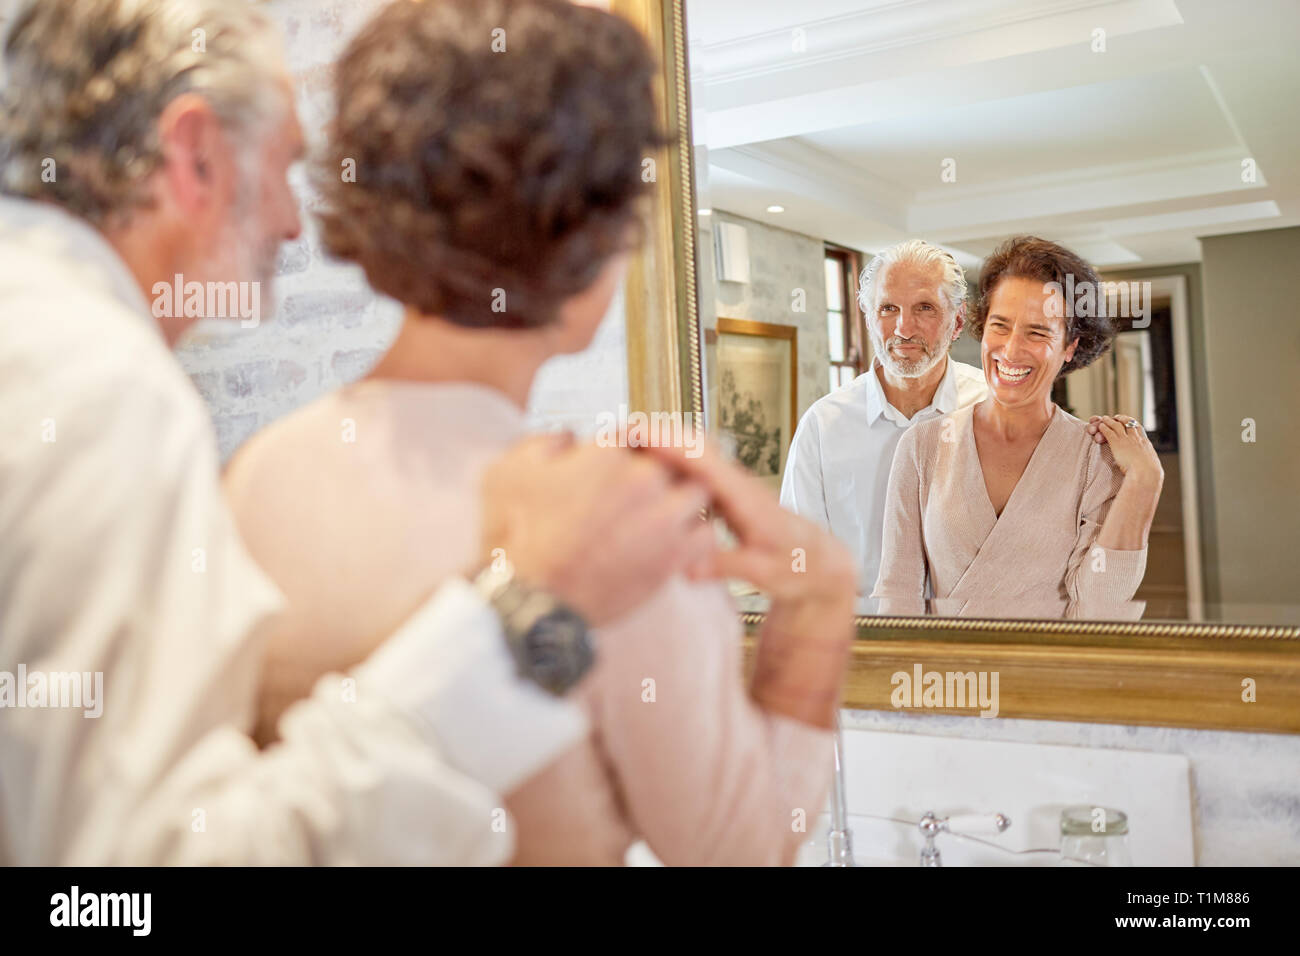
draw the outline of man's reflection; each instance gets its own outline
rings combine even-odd
[[[849,546],[859,567],[859,595],[870,595],[880,568],[886,493],[891,464],[900,438],[911,424],[943,417],[982,399],[987,391],[983,375],[978,368],[951,360],[947,353],[965,325],[967,284],[961,268],[950,254],[923,240],[910,240],[883,250],[864,268],[859,296],[875,357],[873,368],[845,387],[816,401],[807,411],[797,428],[789,454],[781,491],[781,504],[821,524]],[[866,598],[859,601],[859,613],[874,613],[876,601]]]

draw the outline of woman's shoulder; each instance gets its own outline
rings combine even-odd
[[[1118,475],[1122,479],[1122,473],[1115,462],[1112,450],[1106,442],[1098,442],[1087,430],[1088,422],[1076,417],[1058,406],[1056,411],[1059,442],[1065,454],[1072,454],[1085,464],[1084,474],[1089,481],[1100,478],[1112,483]]]
[[[1093,438],[1087,431],[1087,422],[1073,415],[1060,406],[1056,406],[1053,426],[1057,433],[1058,440],[1067,445],[1074,448],[1080,453],[1086,453],[1096,444]]]
[[[289,467],[293,472],[301,471],[306,463],[318,461],[317,457],[337,442],[341,434],[339,423],[348,421],[338,413],[339,399],[337,393],[327,393],[275,420],[252,434],[235,449],[223,471],[223,479],[228,489],[257,483],[259,479],[281,474],[281,478],[270,483],[280,488],[285,485],[282,469]]]

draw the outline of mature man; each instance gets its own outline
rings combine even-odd
[[[981,369],[951,360],[947,352],[964,327],[967,289],[963,272],[951,254],[923,240],[909,240],[879,252],[862,272],[859,296],[875,358],[872,369],[847,386],[816,401],[804,415],[793,439],[781,490],[781,504],[827,528],[849,547],[858,565],[859,610],[873,614],[877,603],[866,596],[873,590],[879,570],[885,496],[895,449],[904,430],[912,424],[982,400],[987,390]]]
[[[496,863],[511,853],[511,829],[498,833],[500,796],[573,743],[586,729],[580,710],[559,696],[591,665],[586,628],[622,615],[680,569],[754,570],[755,583],[807,591],[799,634],[850,628],[835,574],[838,546],[820,531],[784,523],[775,503],[725,492],[738,472],[712,456],[692,463],[662,448],[652,456],[537,439],[509,454],[484,483],[484,550],[505,549],[508,583],[482,591],[459,579],[441,588],[356,671],[322,678],[311,697],[285,713],[279,745],[259,753],[248,738],[262,643],[279,596],[248,557],[219,492],[214,436],[204,406],[167,349],[198,316],[149,298],[179,275],[188,283],[267,281],[278,246],[301,228],[285,173],[302,148],[283,59],[263,14],[229,0],[38,0],[18,16],[4,45],[7,91],[0,121],[0,509],[0,864],[157,862]],[[792,701],[828,685],[827,645],[806,656],[791,644],[765,692]],[[695,513],[719,490],[718,507],[740,531],[741,547],[726,559],[714,553]],[[805,541],[818,550],[821,577],[767,574]],[[67,691],[70,674],[103,691],[74,709],[46,692],[54,679]],[[815,713],[835,706],[833,684]]]

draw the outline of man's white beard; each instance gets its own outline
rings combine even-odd
[[[196,274],[185,276],[204,282],[229,283],[257,283],[260,287],[259,303],[261,308],[261,318],[268,317],[273,307],[272,285],[279,249],[278,241],[271,247],[259,236],[259,225],[255,213],[255,201],[260,192],[257,183],[245,187],[236,198],[232,212],[222,229],[213,254],[194,270]]]
[[[886,343],[874,328],[869,328],[872,347],[886,370],[899,377],[906,378],[919,378],[931,371],[946,357],[951,343],[956,320],[955,315],[941,330],[936,342],[932,343],[921,340],[907,340],[893,335]],[[905,341],[921,342],[927,350],[927,354],[918,359],[900,359],[889,351],[888,345]]]

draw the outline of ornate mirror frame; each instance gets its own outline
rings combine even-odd
[[[891,711],[894,673],[996,671],[999,675],[999,716],[1005,717],[1238,730],[1300,733],[1300,627],[1215,624],[1133,623],[860,617],[842,706]],[[609,8],[639,25],[662,56],[657,85],[663,124],[679,133],[676,143],[656,157],[646,244],[629,271],[626,305],[630,407],[638,410],[688,413],[704,421],[702,350],[696,283],[697,241],[684,0],[611,0]],[[762,614],[743,613],[750,661]],[[941,713],[975,715],[980,708],[944,708]]]

